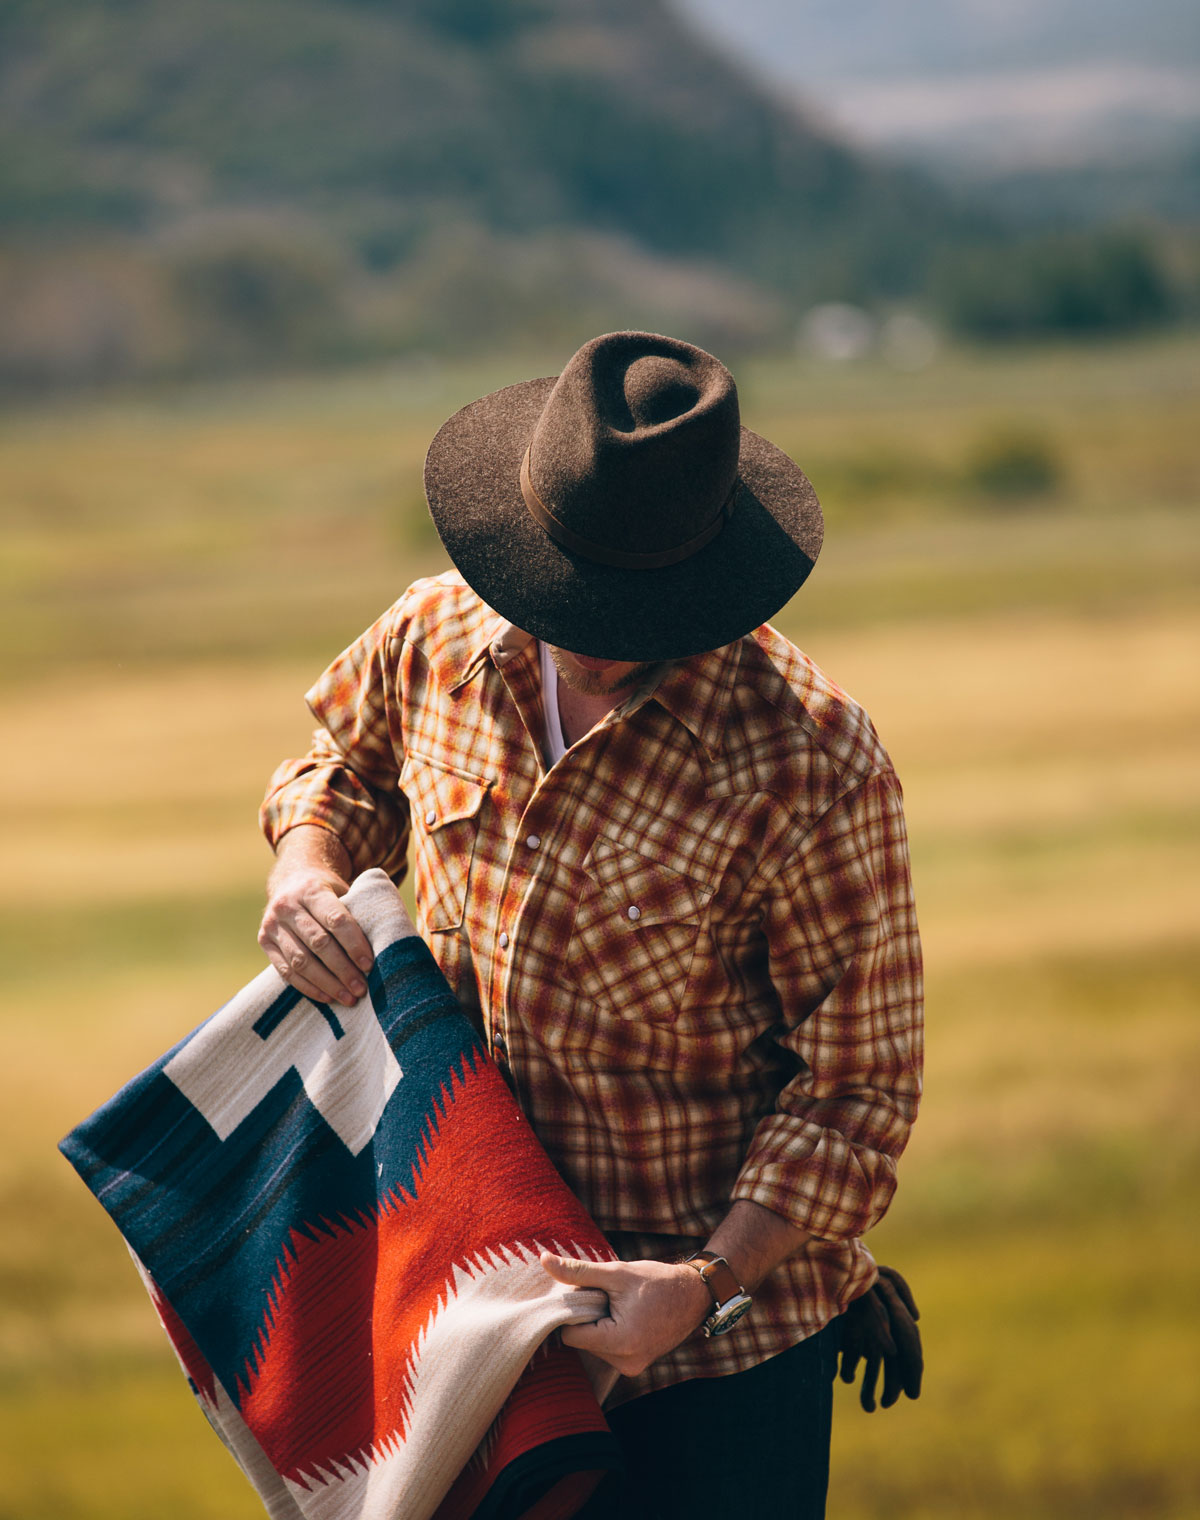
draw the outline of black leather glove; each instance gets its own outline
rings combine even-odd
[[[860,1403],[868,1414],[876,1408],[875,1391],[881,1365],[884,1376],[880,1405],[886,1409],[896,1402],[902,1391],[910,1400],[919,1397],[923,1371],[923,1351],[917,1323],[919,1312],[907,1283],[895,1269],[880,1265],[878,1279],[872,1288],[848,1306],[841,1319],[841,1358],[840,1375],[843,1382],[853,1383],[860,1359],[864,1364]]]

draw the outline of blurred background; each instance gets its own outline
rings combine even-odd
[[[776,621],[870,709],[905,781],[929,974],[929,1092],[876,1253],[907,1274],[922,1307],[930,1373],[920,1402],[866,1417],[847,1389],[838,1395],[830,1520],[1193,1518],[1200,1510],[1200,1320],[1194,1304],[1200,1213],[1198,843],[1200,479],[1200,22],[1190,0],[908,0],[738,0],[8,0],[0,9],[0,637],[6,716],[1,903],[5,1099],[0,1114],[0,1520],[252,1520],[258,1505],[194,1407],[114,1229],[54,1150],[54,1141],[260,969],[255,934],[268,855],[253,818],[267,774],[308,742],[302,693],[325,664],[417,576],[445,566],[420,491],[423,449],[445,415],[487,389],[559,367],[582,340],[610,327],[651,326],[714,348],[737,372],[745,418],[806,466],[830,522],[819,571]]]

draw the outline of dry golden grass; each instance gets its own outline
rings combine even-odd
[[[1195,869],[1200,820],[1194,782],[1200,746],[1200,610],[1181,608],[1085,620],[1034,614],[972,619],[949,628],[943,623],[809,640],[811,651],[871,710],[903,777],[929,958],[938,965],[1123,945],[1133,947],[1192,934],[1200,920],[1200,880]]]
[[[1200,883],[1193,868],[1198,816],[1193,781],[1200,736],[1200,694],[1192,651],[1200,647],[1200,613],[1180,609],[1088,623],[1047,615],[993,617],[955,626],[908,624],[877,633],[832,632],[809,641],[811,651],[872,711],[904,777],[927,940],[938,964],[1175,938],[1200,921]],[[0,902],[76,904],[139,899],[149,891],[190,896],[255,889],[267,860],[250,818],[274,763],[306,746],[309,726],[301,695],[317,665],[290,661],[263,666],[200,666],[86,676],[73,683],[68,705],[57,682],[19,693],[22,722],[38,741],[9,757],[11,785],[0,815],[9,845],[26,866],[0,882]]]
[[[830,1515],[841,1520],[1188,1517],[1200,1512],[1198,1321],[1192,1302],[1200,1216],[1198,871],[1200,531],[1195,512],[1195,343],[979,361],[954,355],[921,376],[765,370],[746,385],[746,418],[830,474],[831,535],[821,568],[779,622],[870,710],[904,777],[929,975],[928,1097],[877,1249],[909,1274],[923,1307],[930,1371],[921,1402],[866,1419],[840,1394]],[[10,868],[0,875],[6,1095],[0,1118],[0,1520],[251,1520],[258,1507],[190,1404],[114,1231],[52,1149],[58,1136],[209,1012],[261,964],[253,937],[267,855],[252,819],[267,773],[308,741],[302,693],[328,658],[441,554],[416,511],[421,451],[438,416],[510,374],[446,374],[432,398],[402,374],[210,392],[25,416],[0,425],[7,540],[0,628],[9,734],[0,820]],[[980,433],[1011,420],[1036,423],[1064,461],[1067,485],[1056,499],[1008,507],[972,499],[956,473]],[[875,472],[861,500],[844,488],[864,459]]]

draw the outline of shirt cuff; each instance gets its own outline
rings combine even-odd
[[[310,760],[285,762],[273,775],[259,815],[260,825],[273,849],[287,832],[304,824],[322,827],[337,836],[349,856],[356,874],[378,865],[399,882],[406,870],[407,842],[407,815],[394,807],[383,807],[363,783],[342,767],[314,764]]]
[[[770,1209],[818,1240],[839,1241],[861,1237],[883,1217],[896,1190],[896,1173],[894,1160],[880,1152],[853,1145],[844,1137],[829,1130],[815,1130],[812,1139],[795,1133],[796,1121],[783,1114],[764,1120],[730,1194],[732,1200],[745,1199]]]

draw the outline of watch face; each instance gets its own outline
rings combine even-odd
[[[704,1326],[706,1336],[713,1337],[727,1333],[748,1311],[753,1303],[750,1294],[742,1293],[724,1303],[706,1320]]]

